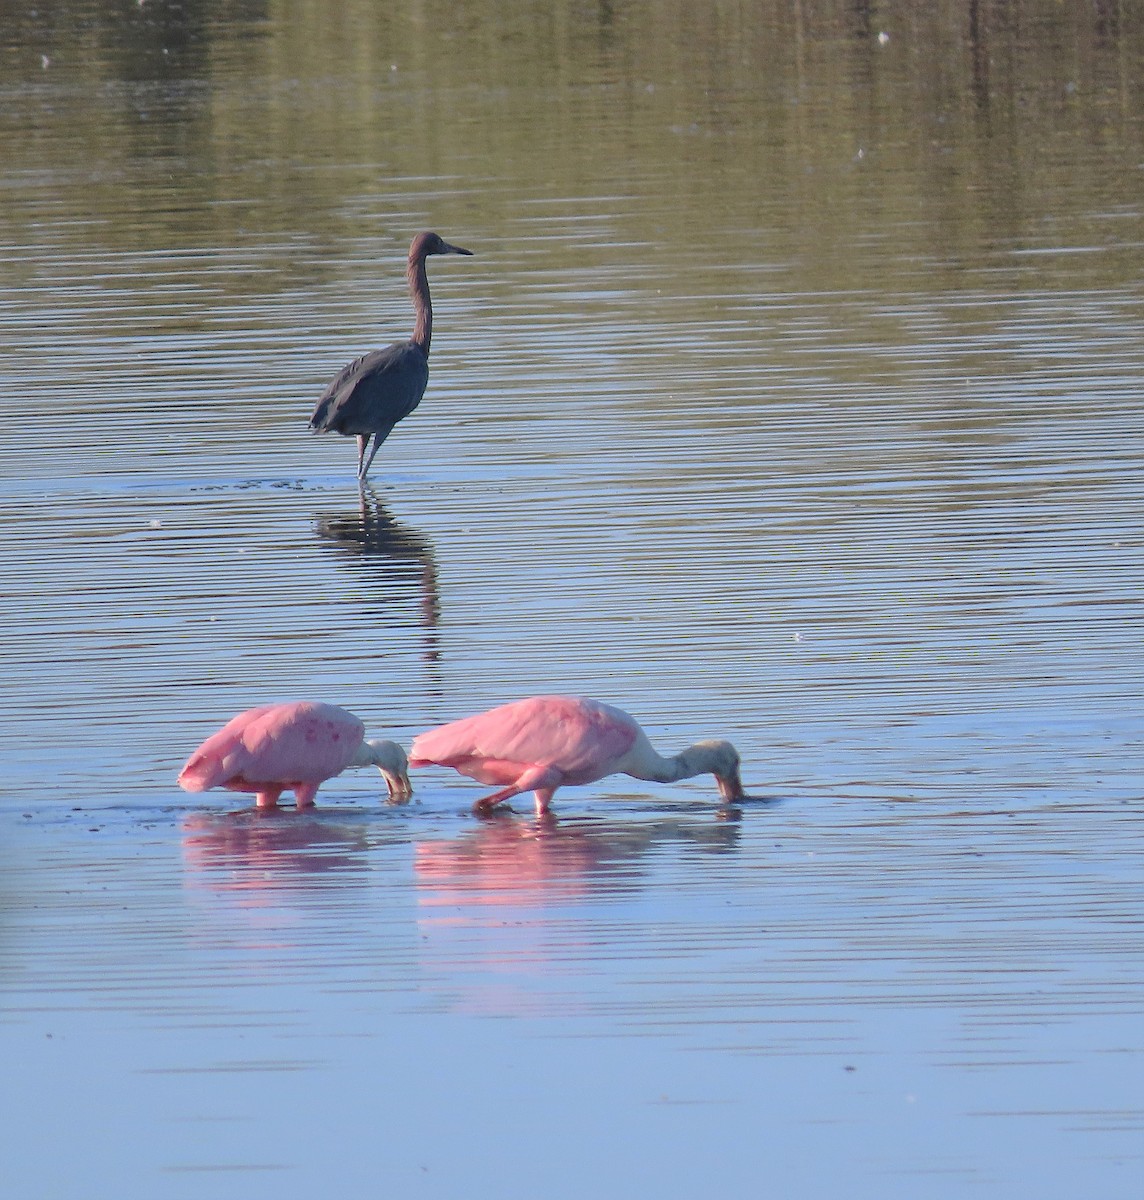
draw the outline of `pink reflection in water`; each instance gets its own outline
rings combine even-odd
[[[585,981],[599,975],[603,959],[615,957],[609,922],[584,920],[585,911],[602,901],[614,915],[616,905],[642,894],[651,879],[654,857],[675,843],[719,853],[735,849],[739,834],[738,825],[709,822],[556,823],[505,818],[486,822],[462,837],[416,842],[413,861],[420,957],[425,974],[437,977],[439,994],[448,997],[448,1008],[475,1015],[549,1016],[555,1003],[565,1016],[583,1010]]]

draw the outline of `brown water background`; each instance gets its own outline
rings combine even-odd
[[[952,3],[173,4],[0,4],[0,617],[3,635],[0,830],[0,1171],[15,1197],[497,1196],[1136,1197],[1144,1186],[1142,562],[1144,555],[1144,15],[1130,3]],[[556,827],[468,815],[480,788],[443,772],[419,772],[414,807],[385,809],[376,776],[353,772],[323,788],[317,813],[258,819],[230,795],[184,796],[173,784],[186,753],[235,711],[268,700],[311,697],[342,703],[397,739],[505,699],[550,690],[588,693],[630,709],[667,752],[703,735],[734,739],[759,802],[719,821],[709,780],[666,788],[620,778],[558,794]],[[436,318],[428,395],[381,452],[360,494],[351,442],[306,434],[312,402],[344,361],[412,330],[401,267],[411,234],[426,227],[476,252],[430,263]]]

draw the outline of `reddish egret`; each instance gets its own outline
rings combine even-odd
[[[238,715],[204,742],[191,756],[177,779],[183,790],[198,792],[221,786],[233,791],[257,793],[257,808],[275,808],[282,791],[293,790],[298,809],[312,806],[320,784],[351,766],[376,766],[385,778],[391,802],[404,802],[412,793],[407,774],[407,758],[399,744],[383,740],[364,741],[364,725],[355,715],[339,707],[319,702],[294,702],[253,708]]]
[[[416,316],[414,334],[409,340],[397,342],[385,349],[369,352],[345,367],[327,388],[317,404],[309,425],[314,432],[332,432],[357,437],[359,454],[358,479],[363,481],[377,452],[396,424],[418,407],[428,382],[428,362],[432,325],[432,310],[425,263],[426,256],[438,254],[472,255],[469,250],[446,243],[437,233],[425,232],[414,237],[409,250],[406,272]],[[367,458],[366,452],[372,435],[373,442]]]
[[[701,741],[668,759],[656,753],[636,719],[616,708],[593,700],[560,696],[539,696],[507,704],[418,735],[411,746],[410,765],[416,767],[432,764],[450,767],[484,784],[499,785],[502,789],[477,801],[473,811],[486,815],[498,804],[522,792],[534,791],[537,815],[547,814],[555,790],[562,785],[591,783],[615,772],[646,780],[670,783],[706,773],[714,774],[724,804],[745,798],[739,774],[739,754],[728,741]]]

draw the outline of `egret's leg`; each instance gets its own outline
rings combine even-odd
[[[380,430],[375,433],[373,439],[373,444],[368,456],[363,465],[359,459],[359,479],[364,480],[375,456],[391,431],[392,427],[388,429]],[[364,453],[364,441],[363,439],[363,455]]]

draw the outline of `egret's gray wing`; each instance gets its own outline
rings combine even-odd
[[[389,429],[415,409],[423,396],[428,380],[428,360],[423,348],[410,341],[396,343],[385,349],[370,352],[351,363],[332,381],[318,402],[309,425],[317,432],[331,431],[346,435],[370,434]]]

